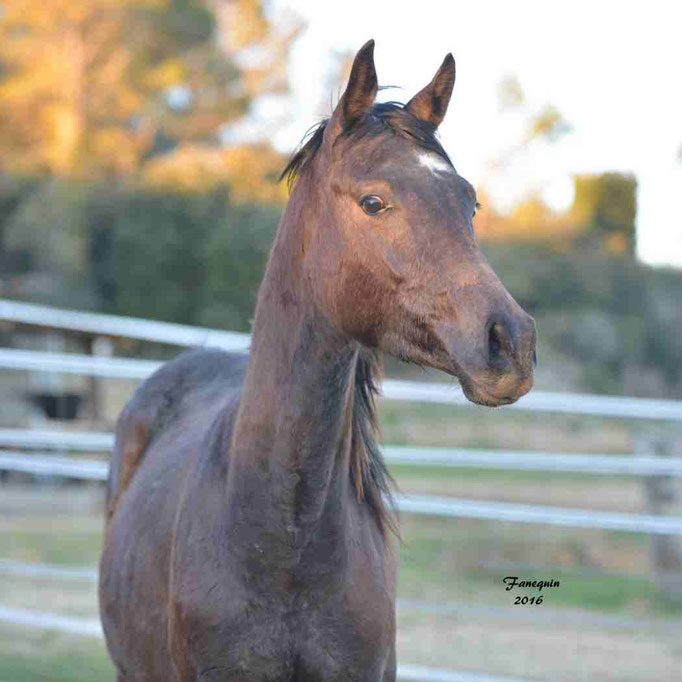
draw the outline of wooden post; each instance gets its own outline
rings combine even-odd
[[[671,601],[682,602],[682,537],[656,534],[651,536],[652,561],[656,579],[661,589]],[[654,475],[645,478],[644,489],[648,513],[682,517],[682,478],[666,475]],[[682,457],[682,432],[661,427],[658,431],[642,432],[636,439],[636,453],[641,456],[674,457]]]

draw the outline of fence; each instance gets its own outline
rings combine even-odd
[[[569,455],[560,453],[503,452],[484,450],[385,446],[384,455],[389,462],[422,466],[474,467],[478,468],[643,476],[659,481],[682,476],[682,460],[645,454],[626,456],[598,454]],[[495,520],[649,533],[659,536],[663,542],[682,535],[682,519],[665,515],[665,505],[650,504],[655,514],[631,514],[437,497],[425,495],[402,495],[397,498],[398,509],[407,513]],[[75,312],[0,300],[0,319],[20,327],[35,327],[83,336],[91,341],[99,337],[130,338],[174,345],[211,345],[237,352],[245,351],[249,343],[248,335],[128,318]],[[106,452],[113,444],[113,434],[0,429],[0,470],[11,470],[40,475],[102,480],[106,477],[107,465],[105,461],[51,454],[46,451]],[[514,404],[500,409],[547,413],[587,415],[615,418],[682,422],[682,402],[535,391]],[[68,353],[50,353],[0,348],[0,368],[28,371],[68,373],[98,378],[143,379],[160,365],[154,361]],[[383,385],[384,399],[459,405],[468,405],[462,393],[450,385],[388,380]],[[492,682],[497,678],[421,668],[417,666],[402,666],[402,679]],[[47,614],[41,623],[51,622],[60,616]],[[24,614],[17,621],[30,622],[32,616]]]

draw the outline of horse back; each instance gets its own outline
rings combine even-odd
[[[245,354],[228,353],[217,349],[197,349],[182,353],[175,359],[165,364],[144,382],[125,406],[118,418],[107,486],[106,515],[107,521],[114,515],[121,496],[128,487],[152,443],[190,413],[205,406],[219,404],[221,395],[227,396],[241,387],[248,358]]]
[[[157,638],[166,630],[173,531],[185,481],[199,467],[202,447],[237,405],[248,357],[217,350],[187,351],[164,365],[140,386],[124,409],[118,421],[108,483],[106,531],[100,566],[100,613],[110,654],[123,680],[172,679],[169,653]],[[151,678],[146,677],[142,670],[150,671]]]

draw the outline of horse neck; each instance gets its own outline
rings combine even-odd
[[[249,363],[232,438],[228,484],[231,504],[239,505],[240,516],[253,532],[261,526],[269,539],[274,537],[271,530],[279,530],[279,537],[295,544],[304,543],[327,509],[337,508],[349,484],[349,465],[352,445],[354,381],[359,345],[332,327],[316,307],[302,269],[301,244],[303,225],[300,212],[296,210],[296,198],[293,194],[283,217],[258,298]],[[329,514],[336,524],[339,514]]]

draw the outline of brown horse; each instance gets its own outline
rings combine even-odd
[[[121,681],[282,682],[349,680],[377,682],[395,680],[395,559],[391,547],[392,513],[386,508],[387,474],[373,438],[373,395],[380,351],[457,376],[471,401],[490,406],[512,403],[532,387],[535,332],[533,320],[514,302],[478,250],[471,227],[477,201],[471,185],[458,174],[434,134],[449,104],[455,77],[454,59],[448,54],[433,80],[407,104],[374,104],[377,87],[371,40],[357,54],[346,91],[332,115],[292,159],[286,171],[294,189],[280,224],[259,295],[249,357],[208,350],[190,351],[164,366],[140,387],[120,417],[109,485],[107,533],[101,563],[100,602],[107,643]]]

